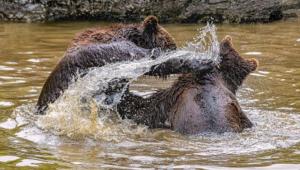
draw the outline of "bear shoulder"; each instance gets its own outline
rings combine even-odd
[[[125,40],[130,41],[141,47],[149,49],[158,47],[167,50],[171,50],[176,49],[176,44],[174,38],[159,24],[158,19],[154,16],[147,16],[142,23],[130,24],[114,24],[111,26],[103,28],[102,27],[87,29],[80,33],[76,34],[76,35],[71,42],[68,49],[70,49],[90,44],[99,43],[109,43],[115,41],[121,41]]]

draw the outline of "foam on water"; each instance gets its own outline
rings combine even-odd
[[[299,143],[300,139],[300,118],[299,114],[290,114],[274,111],[269,111],[253,108],[244,108],[250,119],[255,125],[253,129],[248,129],[241,133],[209,134],[203,134],[196,136],[187,137],[168,130],[158,130],[150,131],[146,126],[138,125],[129,120],[122,120],[114,110],[115,105],[119,102],[123,92],[122,90],[114,96],[112,104],[107,104],[103,101],[107,96],[98,92],[107,88],[108,82],[115,78],[127,78],[129,84],[148,71],[151,66],[161,63],[171,58],[179,57],[187,59],[197,57],[200,59],[210,59],[217,63],[220,61],[219,52],[219,45],[214,26],[208,25],[202,29],[193,42],[189,42],[185,47],[175,52],[165,54],[154,60],[147,58],[135,61],[110,64],[103,67],[94,69],[88,74],[71,85],[54,103],[50,105],[46,115],[40,116],[32,114],[33,105],[26,105],[16,108],[11,119],[0,126],[2,128],[15,126],[18,127],[23,126],[16,135],[40,144],[58,145],[61,137],[66,137],[74,141],[81,141],[77,139],[91,139],[97,142],[116,141],[115,148],[120,147],[141,146],[153,154],[157,151],[160,156],[166,148],[171,150],[175,150],[179,153],[189,151],[189,156],[228,154],[245,154],[279,148],[284,148]],[[160,161],[144,154],[143,157],[134,157],[134,159],[150,160],[150,162]],[[141,138],[153,139],[155,142],[149,143],[145,143],[135,140]],[[249,102],[246,98],[240,101],[242,105]],[[161,134],[165,136],[160,139]]]

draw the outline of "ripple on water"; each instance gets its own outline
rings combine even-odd
[[[23,52],[17,52],[17,54],[27,55],[31,55],[35,53],[32,51],[25,51]]]
[[[8,61],[3,63],[10,65],[15,65],[19,63],[12,61]]]
[[[8,155],[6,156],[0,156],[0,162],[4,162],[4,163],[18,160],[20,158],[16,156],[12,156]]]
[[[6,121],[1,123],[0,122],[0,127],[6,129],[13,129],[17,127],[17,122],[14,120],[10,118]]]
[[[41,62],[41,59],[40,59],[32,58],[34,59],[29,59],[27,60],[28,62],[37,63]]]
[[[292,73],[296,71],[296,69],[290,69],[284,72],[288,73]]]
[[[130,123],[124,124],[116,128],[116,125],[103,123],[101,119],[98,119],[99,129],[96,131],[104,131],[108,132],[112,135],[122,137],[121,140],[115,140],[111,144],[112,137],[105,133],[97,133],[93,135],[87,134],[86,138],[105,143],[107,142],[115,148],[123,148],[120,150],[130,150],[134,148],[143,148],[143,150],[149,150],[149,155],[143,152],[144,155],[134,157],[134,160],[144,162],[161,162],[159,157],[172,151],[177,154],[182,155],[181,158],[188,159],[194,155],[199,156],[226,155],[230,154],[235,155],[258,153],[270,150],[290,147],[300,142],[300,115],[291,113],[289,114],[277,111],[260,110],[253,108],[248,108],[244,110],[248,115],[249,119],[254,123],[254,127],[241,133],[227,133],[221,134],[209,133],[186,137],[180,135],[178,136],[175,132],[159,130],[154,133],[147,131],[137,130],[139,128]],[[21,123],[23,127],[16,135],[21,138],[26,139],[38,144],[54,146],[61,144],[64,140],[63,136],[58,136],[54,133],[36,125],[36,117],[30,113],[16,113],[16,119],[20,120],[27,121],[28,125],[24,126],[25,123]],[[72,120],[67,118],[59,121],[65,121],[63,130],[61,126],[59,131],[63,131],[67,135],[69,130],[72,134],[76,129],[85,128],[86,124],[76,124],[77,128],[73,129]],[[154,142],[139,141],[136,137],[149,140]],[[158,136],[166,136],[157,140],[157,133],[163,133]],[[9,124],[9,120],[0,125]],[[160,152],[152,151],[154,148]],[[123,131],[119,128],[128,129]],[[82,145],[90,145],[86,143]],[[188,156],[184,154],[188,152]],[[49,121],[54,121],[50,119]]]
[[[38,128],[36,127],[25,127],[24,129],[17,133],[16,132],[16,136],[20,137],[21,138],[26,139],[35,143],[40,144],[45,144],[51,146],[55,145],[59,145],[60,144],[59,137],[54,135],[50,133],[46,133]]]
[[[0,85],[6,85],[17,84],[21,84],[26,83],[26,82],[25,78],[24,80],[20,79],[18,81],[18,79],[14,81],[10,81],[0,82]]]
[[[10,71],[15,70],[15,68],[3,65],[0,65],[0,70],[3,71]]]
[[[14,103],[7,101],[0,101],[0,108],[3,107],[10,107],[14,105]]]
[[[156,162],[160,161],[162,159],[158,158],[149,156],[131,156],[130,159],[134,161],[147,162],[147,163]]]
[[[48,59],[38,58],[30,58],[32,59],[28,59],[27,61],[33,63],[39,63],[47,60]]]
[[[249,52],[243,53],[246,55],[262,55],[262,53],[261,52],[257,52],[253,51],[254,52]]]
[[[266,75],[264,74],[258,73],[260,72],[256,73],[257,72],[254,73],[250,73],[250,75],[258,77],[266,77]]]
[[[266,75],[271,74],[269,73],[271,72],[267,71],[260,70],[256,72]]]
[[[18,167],[23,167],[27,166],[32,167],[38,167],[39,165],[38,164],[44,163],[44,162],[37,160],[29,159],[25,159],[15,165]]]
[[[21,77],[16,77],[6,76],[0,76],[0,79],[9,80],[21,79],[25,79]]]
[[[224,167],[212,166],[194,165],[175,165],[163,166],[160,168],[167,169],[199,169],[214,170],[218,169],[219,170],[282,170],[286,169],[291,170],[299,170],[299,165],[293,164],[275,164],[273,165],[272,165],[264,167],[252,167],[248,168],[244,167],[243,168],[231,167]]]

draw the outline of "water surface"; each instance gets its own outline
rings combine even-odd
[[[134,168],[193,168],[214,169],[239,168],[250,169],[257,167],[268,169],[299,169],[300,165],[300,46],[300,22],[280,22],[268,24],[240,25],[217,25],[217,33],[220,40],[227,34],[233,37],[235,48],[246,58],[257,58],[260,63],[259,70],[249,76],[243,87],[239,91],[238,97],[244,110],[255,125],[253,129],[247,130],[241,134],[225,134],[221,135],[209,134],[189,137],[167,130],[148,130],[143,127],[134,127],[130,124],[125,124],[120,127],[106,126],[106,132],[119,128],[126,128],[130,130],[123,133],[124,137],[113,137],[106,140],[96,140],[92,138],[81,138],[77,140],[64,135],[59,135],[44,131],[35,126],[21,125],[23,120],[17,120],[19,124],[13,119],[12,112],[25,112],[26,108],[36,102],[43,83],[66,49],[74,34],[86,28],[96,26],[107,27],[111,23],[93,22],[68,22],[64,23],[36,24],[22,24],[0,23],[0,123],[0,159],[0,168],[11,169],[18,167],[32,167],[49,169],[60,168],[78,168],[82,169],[115,168],[125,169],[129,167]],[[193,25],[171,24],[165,27],[175,38],[177,43],[181,46],[193,39],[202,25]],[[137,81],[134,90],[146,92],[168,87],[177,77],[173,75],[170,79],[163,81],[155,78],[143,77]]]

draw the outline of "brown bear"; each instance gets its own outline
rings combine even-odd
[[[173,38],[163,27],[159,25],[158,20],[155,16],[149,16],[145,18],[142,24],[126,24],[128,25],[122,24],[114,25],[108,28],[99,28],[89,29],[77,35],[72,41],[70,45],[69,50],[71,50],[77,47],[89,44],[109,43],[111,42],[120,41],[124,40],[133,42],[138,46],[143,48],[150,49],[158,47],[164,50],[172,50],[176,49],[176,45]]]
[[[158,24],[158,19],[154,16],[147,16],[142,24],[133,24],[123,25],[125,24],[114,25],[105,29],[97,28],[93,29],[89,29],[77,35],[71,43],[64,57],[55,68],[46,81],[39,97],[37,104],[37,109],[38,113],[42,113],[47,108],[48,104],[54,102],[60,94],[62,92],[66,89],[71,81],[76,78],[78,70],[82,75],[88,68],[95,67],[100,67],[107,63],[128,60],[137,59],[148,56],[150,55],[150,51],[145,49],[158,48],[164,50],[173,50],[177,48],[173,38],[163,27]],[[166,71],[166,68],[172,68],[168,65],[175,63],[168,62],[160,66],[167,66],[162,71]],[[105,44],[113,42],[120,42],[125,41],[122,43],[117,43],[108,45],[96,46],[100,44]],[[154,74],[163,76],[165,72],[160,73],[158,71],[151,73]],[[89,57],[84,58],[84,55],[88,55]],[[96,49],[102,49],[97,52]],[[95,43],[95,47],[91,45]],[[133,49],[129,49],[131,45]],[[71,56],[75,56],[72,60]],[[100,58],[92,58],[96,56]],[[130,51],[133,56],[130,56]],[[124,42],[129,41],[131,42]]]
[[[147,125],[151,128],[167,127],[185,134],[194,134],[202,132],[223,132],[230,131],[239,132],[248,127],[253,125],[242,111],[236,99],[235,94],[238,88],[249,73],[255,70],[257,66],[257,62],[255,59],[247,60],[241,57],[233,48],[230,37],[226,37],[222,42],[220,47],[222,60],[219,67],[212,67],[196,61],[190,61],[174,60],[165,62],[158,66],[151,68],[147,75],[154,75],[163,76],[174,73],[185,73],[170,88],[160,91],[145,99],[139,96],[132,94],[127,90],[121,101],[117,106],[117,110],[122,117],[132,119],[136,122]],[[149,16],[142,25],[135,24],[129,25],[114,26],[108,29],[95,29],[86,31],[76,37],[73,41],[65,56],[48,78],[41,93],[37,106],[39,113],[43,113],[49,103],[53,102],[68,86],[72,79],[77,76],[78,71],[82,76],[92,67],[100,67],[107,63],[142,58],[150,55],[152,51],[147,49],[158,47],[165,50],[171,49],[176,49],[176,45],[172,37],[159,25],[155,17]]]
[[[37,104],[37,113],[43,114],[49,103],[53,103],[68,87],[73,80],[77,80],[78,76],[84,76],[91,69],[97,67],[101,67],[106,64],[124,61],[129,61],[141,59],[147,57],[154,59],[160,55],[160,49],[145,49],[137,46],[133,43],[129,41],[121,41],[107,44],[92,44],[79,47],[75,50],[65,54],[65,55],[57,65],[47,79],[40,94]],[[145,75],[164,77],[170,74],[187,73],[196,72],[199,74],[207,71],[212,68],[212,62],[193,60],[183,60],[179,58],[172,58],[162,63],[153,66]],[[126,83],[126,80],[121,83]]]
[[[128,88],[117,107],[117,110],[121,117],[131,119],[140,124],[144,124],[152,128],[170,128],[184,134],[195,134],[203,132],[240,132],[244,129],[252,126],[252,124],[241,109],[235,95],[238,88],[249,73],[253,72],[258,67],[258,62],[254,59],[245,59],[239,55],[233,47],[231,38],[227,35],[220,45],[221,62],[219,66],[213,66],[209,63],[193,60],[171,59],[159,65],[154,66],[145,75],[155,75],[162,76],[175,73],[184,73],[170,88],[159,91],[148,98],[143,98],[130,93]],[[155,58],[153,51],[141,48],[130,42],[125,41],[106,44],[94,44],[81,47],[77,51],[67,54],[50,75],[45,84],[41,93],[37,106],[41,114],[49,103],[55,101],[62,91],[67,88],[72,79],[78,72],[84,74],[92,67],[99,67],[107,63],[147,57]]]
[[[233,47],[231,38],[227,36],[220,44],[220,48],[221,62],[219,66],[215,66],[208,63],[197,62],[192,60],[171,59],[159,65],[154,66],[145,74],[162,76],[174,73],[184,73],[170,88],[159,91],[148,98],[144,98],[130,93],[128,89],[124,94],[120,103],[116,106],[117,110],[121,117],[131,119],[140,124],[144,124],[152,128],[170,128],[184,134],[195,134],[203,132],[240,132],[244,129],[252,126],[252,123],[241,109],[235,95],[238,88],[249,73],[253,72],[258,67],[258,62],[254,59],[245,59],[238,54]],[[64,89],[66,89],[71,81],[71,77],[76,76],[76,72],[80,72],[84,74],[89,67],[101,66],[107,62],[114,62],[126,60],[143,58],[147,56],[156,58],[150,55],[150,50],[141,48],[130,42],[116,42],[116,43],[97,45],[91,45],[83,47],[79,50],[64,57],[61,62],[48,78],[42,91],[37,106],[42,114],[48,103],[54,101]],[[115,56],[107,55],[107,53],[117,55]]]
[[[235,95],[238,88],[249,73],[255,71],[258,65],[257,59],[246,59],[240,56],[237,51],[233,48],[231,37],[226,36],[220,45],[220,50],[221,62],[219,66],[208,72],[200,74],[195,73],[182,75],[169,89],[161,90],[149,97],[145,98],[132,94],[127,91],[122,100],[117,107],[118,111],[122,118],[133,119],[136,123],[144,124],[152,128],[170,128],[184,134],[195,134],[203,132],[215,132],[219,133],[228,132],[240,132],[246,128],[250,128],[252,124],[240,107]]]

